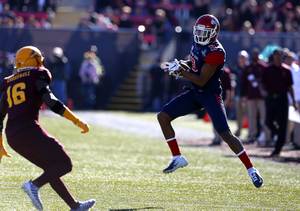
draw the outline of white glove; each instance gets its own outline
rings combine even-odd
[[[178,78],[182,77],[180,72],[181,72],[180,68],[181,68],[178,60],[176,59],[173,61],[169,62],[165,62],[161,63],[161,69],[163,69],[166,73],[167,71],[169,75],[173,76],[177,79],[180,79]]]

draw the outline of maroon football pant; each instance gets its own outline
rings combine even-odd
[[[41,187],[47,183],[49,183],[51,186],[66,203],[72,208],[77,204],[61,180],[60,177],[66,174],[72,170],[72,163],[70,158],[65,152],[63,147],[55,138],[51,137],[38,125],[34,124],[21,131],[12,135],[7,135],[7,141],[11,148],[15,150],[19,154],[28,160],[32,163],[44,170],[43,174],[34,180],[32,181],[37,187]]]

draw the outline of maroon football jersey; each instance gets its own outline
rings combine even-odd
[[[28,68],[18,72],[10,76],[5,78],[2,85],[3,96],[4,96],[3,100],[5,100],[7,109],[8,119],[6,130],[12,131],[16,131],[24,126],[29,124],[36,123],[38,119],[39,114],[39,110],[42,104],[41,94],[38,92],[36,84],[37,80],[43,80],[50,84],[51,78],[51,73],[45,68]]]

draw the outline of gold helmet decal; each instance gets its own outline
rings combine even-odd
[[[16,69],[30,67],[39,67],[43,66],[44,57],[39,49],[33,46],[26,46],[19,49],[16,54],[15,61],[15,67]]]

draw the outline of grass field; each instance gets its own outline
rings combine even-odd
[[[259,159],[253,160],[265,178],[265,186],[258,190],[251,184],[244,168],[236,158],[220,151],[208,148],[183,147],[182,151],[190,161],[189,166],[172,174],[164,175],[161,171],[169,161],[170,156],[167,146],[163,141],[101,128],[93,125],[90,133],[84,136],[71,124],[61,118],[42,117],[42,125],[62,142],[73,161],[73,171],[64,178],[71,191],[78,199],[83,200],[94,197],[98,202],[93,210],[206,210],[300,210],[300,166],[276,163]],[[32,165],[8,148],[13,157],[3,159],[0,165],[0,211],[7,211],[15,210],[22,211],[34,210],[27,197],[20,188],[23,182],[40,174],[41,170]],[[43,202],[46,211],[62,211],[69,209],[47,184],[41,191]]]

